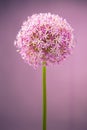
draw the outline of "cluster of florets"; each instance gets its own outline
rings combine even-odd
[[[69,25],[65,19],[63,19],[57,15],[56,15],[49,13],[39,13],[41,14],[37,14],[30,16],[32,17],[28,17],[27,21],[24,22],[16,38],[15,45],[17,48],[22,57],[28,64],[33,66],[35,68],[42,64],[43,62],[47,65],[49,65],[51,63],[56,64],[54,63],[59,63],[69,55],[73,47],[73,30],[70,25]]]

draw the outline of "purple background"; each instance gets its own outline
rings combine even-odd
[[[46,1],[46,0],[39,1],[14,0],[15,1],[9,0],[2,0],[0,3],[0,130],[41,130],[42,116],[42,96],[41,73],[41,67],[35,70],[23,61],[20,56],[16,51],[16,49],[13,44],[17,34],[24,20],[29,16],[35,13],[45,12],[49,12],[57,14],[67,19],[67,21],[71,24],[75,31],[75,36],[76,46],[73,51],[73,54],[70,56],[63,62],[59,65],[47,67],[47,100],[48,104],[47,105],[48,109],[47,122],[47,130],[87,130],[87,2],[83,0],[71,1],[67,0],[67,1],[50,0]]]

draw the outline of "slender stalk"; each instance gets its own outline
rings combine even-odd
[[[47,112],[46,109],[47,105],[46,98],[46,67],[44,63],[43,62],[42,71],[42,84],[43,88],[42,91],[43,96],[42,97],[43,102],[41,103],[43,103],[42,106],[42,113],[43,111],[42,116],[42,124],[43,122],[42,126],[42,130],[46,130],[46,116]]]

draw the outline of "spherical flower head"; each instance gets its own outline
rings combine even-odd
[[[41,13],[39,14],[35,14],[30,17],[28,17],[27,21],[24,22],[16,38],[16,40],[14,43],[22,57],[28,64],[33,66],[35,68],[44,63],[47,65],[51,64],[49,63],[56,64],[54,63],[59,63],[65,59],[71,52],[74,45],[73,30],[71,26],[69,25],[65,19],[63,19],[57,15],[56,15],[49,13]]]

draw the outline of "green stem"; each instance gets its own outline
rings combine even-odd
[[[42,130],[46,130],[46,104],[47,106],[46,101],[46,68],[45,63],[43,63],[42,70],[42,83],[43,89],[42,90],[43,98],[42,96],[43,99],[42,110],[43,108],[42,112],[43,110],[42,121],[43,121],[42,124],[43,122],[42,126]]]

